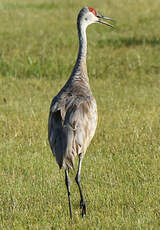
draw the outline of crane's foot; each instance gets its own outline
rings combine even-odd
[[[86,201],[85,200],[81,200],[80,203],[80,207],[82,210],[82,214],[81,212],[82,215],[82,219],[84,216],[85,214],[86,216]]]

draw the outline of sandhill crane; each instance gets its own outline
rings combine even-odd
[[[80,177],[82,161],[88,146],[90,142],[94,135],[96,129],[97,123],[97,107],[96,102],[92,94],[89,83],[89,79],[88,79],[86,62],[87,46],[86,30],[87,26],[93,23],[101,23],[112,27],[112,25],[106,22],[101,19],[112,20],[112,19],[103,16],[95,11],[95,9],[87,7],[85,7],[80,10],[77,20],[77,25],[79,40],[79,50],[77,59],[76,63],[68,80],[64,86],[57,95],[53,99],[50,108],[49,118],[48,125],[48,137],[51,149],[53,153],[60,168],[63,166],[65,170],[65,181],[67,189],[68,194],[70,217],[72,218],[71,198],[70,185],[70,181],[68,173],[70,169],[74,169],[74,159],[78,154],[79,160],[78,168],[75,180],[79,188],[80,196],[80,207],[82,210],[82,218],[86,213],[86,202],[83,195],[80,181]]]

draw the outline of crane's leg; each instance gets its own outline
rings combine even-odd
[[[82,154],[79,155],[79,160],[78,169],[75,179],[76,182],[79,188],[80,195],[81,199],[80,203],[80,207],[82,210],[82,219],[85,214],[86,216],[86,202],[83,196],[81,185],[80,180],[81,167],[82,163]]]
[[[70,218],[72,218],[72,213],[71,200],[70,186],[70,180],[68,175],[68,171],[66,168],[65,173],[65,181],[67,189],[68,194],[69,208],[70,214]]]

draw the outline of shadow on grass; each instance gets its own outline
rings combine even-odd
[[[153,47],[158,46],[160,45],[160,39],[158,38],[152,37],[154,38],[141,38],[139,39],[135,37],[131,37],[133,38],[125,38],[113,39],[99,40],[99,42],[98,42],[100,47],[103,47],[107,45],[108,46],[112,46],[116,48],[125,47],[137,46],[148,45]]]

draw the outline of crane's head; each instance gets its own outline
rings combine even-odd
[[[81,9],[78,15],[78,17],[77,22],[85,27],[86,27],[91,24],[94,23],[101,23],[111,27],[112,27],[114,26],[109,23],[103,20],[104,19],[111,21],[115,21],[113,19],[100,15],[102,14],[97,13],[95,9],[93,8],[87,7],[85,7]]]

